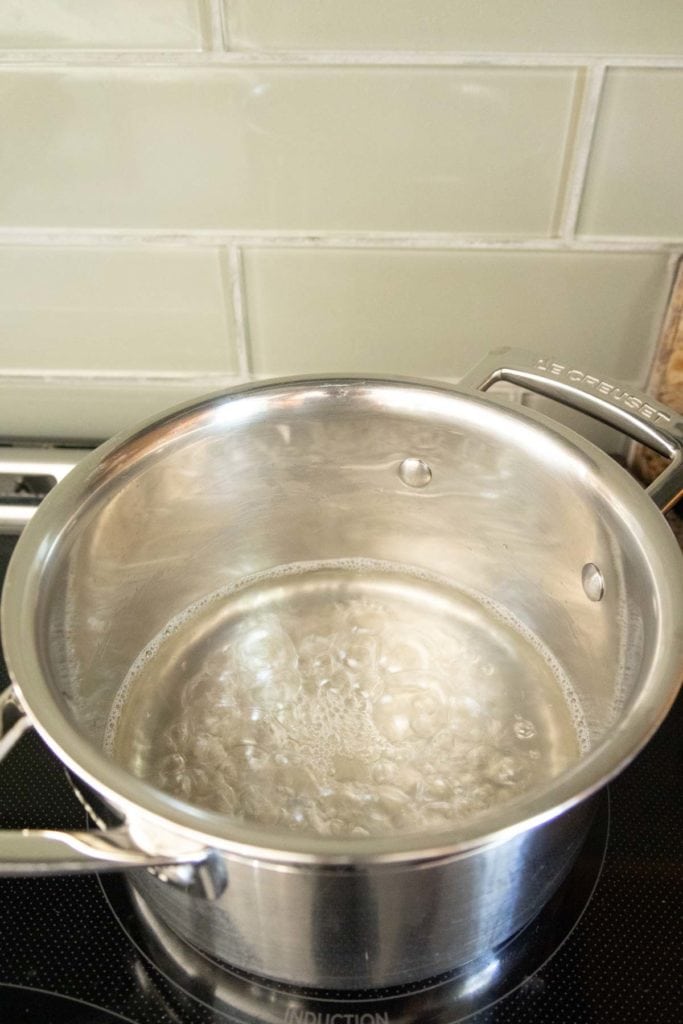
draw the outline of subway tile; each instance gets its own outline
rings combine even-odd
[[[0,5],[0,49],[20,48],[33,49],[109,49],[113,48],[183,50],[201,48],[200,0],[82,0],[5,0]]]
[[[683,70],[616,69],[608,72],[598,122],[579,225],[581,232],[591,235],[640,235],[683,239]]]
[[[509,235],[544,234],[551,232],[570,120],[576,72],[566,69],[260,68],[202,69],[66,69],[6,71],[0,75],[0,112],[4,140],[0,152],[0,225],[116,228],[447,231]]]
[[[244,260],[253,370],[260,375],[341,372],[389,373],[440,378],[459,377],[489,350],[505,345],[515,345],[578,363],[582,368],[632,381],[642,380],[648,367],[669,284],[668,258],[660,254],[507,251],[281,250],[258,248],[245,252]]]
[[[0,372],[11,373],[19,370],[56,371],[84,371],[232,373],[236,365],[234,346],[229,335],[218,255],[215,251],[151,248],[146,250],[73,248],[0,247]]]
[[[116,433],[164,413],[168,409],[218,390],[219,383],[207,388],[207,382],[202,380],[94,379],[68,379],[13,378],[0,375],[0,407],[2,411],[2,437],[91,444],[105,440]]]
[[[574,0],[570,3],[549,3],[545,0],[521,0],[501,4],[499,0],[364,0],[326,0],[223,0],[229,42],[233,47],[246,49],[391,50],[540,53],[545,52],[604,54],[681,54],[683,34],[683,6],[675,0],[600,0]]]

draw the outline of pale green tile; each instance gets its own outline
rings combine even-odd
[[[602,53],[629,54],[680,54],[683,50],[683,5],[677,0],[577,0],[562,3],[545,0],[517,0],[501,4],[500,0],[371,0],[232,0],[223,0],[230,44],[239,49],[387,49],[444,51]]]
[[[649,363],[670,280],[666,255],[642,254],[555,253],[476,251],[284,250],[254,249],[244,255],[253,369],[265,375],[347,371],[449,377],[459,377],[489,350],[504,345],[515,345],[580,363],[581,367],[635,381],[642,378]]]
[[[187,380],[148,380],[64,379],[13,378],[0,375],[0,408],[2,412],[2,433],[4,438],[38,439],[96,443],[104,440],[123,429],[130,429],[140,422],[159,415],[168,409],[207,394],[207,382]],[[213,393],[220,388],[216,385],[209,390]]]
[[[228,327],[218,257],[215,251],[151,248],[146,250],[73,248],[5,247],[0,248],[0,373],[20,370],[53,371],[178,371],[196,373],[233,372],[237,363]]]
[[[0,76],[0,112],[4,141],[0,151],[0,225],[48,226],[342,230],[449,231],[514,235],[548,233],[554,216],[576,75],[572,70],[504,69],[327,68],[323,69],[210,69],[4,71]]]
[[[204,0],[84,0],[3,0],[0,4],[0,48],[57,49],[63,48],[196,49],[202,47],[199,4]]]
[[[683,70],[621,69],[608,72],[597,128],[580,220],[580,230],[585,233],[599,235],[640,235],[673,238],[683,238]]]

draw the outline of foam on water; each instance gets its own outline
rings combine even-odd
[[[360,560],[298,563],[251,576],[199,600],[171,621],[135,660],[111,709],[105,744],[111,756],[162,789],[195,804],[245,820],[325,835],[383,835],[450,828],[560,773],[588,747],[588,733],[578,699],[561,666],[538,638],[498,604],[435,575],[390,563]]]

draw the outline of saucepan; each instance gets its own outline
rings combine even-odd
[[[683,578],[681,554],[663,515],[683,491],[683,423],[675,413],[632,389],[563,363],[501,348],[455,386],[419,380],[353,377],[270,381],[211,395],[168,412],[90,453],[48,496],[18,540],[2,598],[2,639],[12,683],[2,698],[3,754],[32,726],[67,768],[92,820],[81,832],[27,830],[0,835],[0,873],[5,875],[123,870],[146,907],[184,940],[239,968],[298,985],[342,989],[381,988],[430,977],[492,949],[531,920],[565,877],[587,834],[596,793],[634,757],[661,723],[676,695],[683,670]],[[552,419],[485,392],[503,380],[591,414],[672,460],[647,493],[606,453]]]

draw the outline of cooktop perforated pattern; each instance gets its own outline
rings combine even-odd
[[[583,861],[550,912],[566,922],[554,932],[537,921],[523,937],[531,951],[528,976],[515,990],[467,1018],[473,1024],[667,1024],[679,1021],[683,995],[683,808],[680,796],[683,776],[683,702],[682,698],[645,752],[611,787],[610,839],[587,845]],[[207,1024],[218,1021],[287,1021],[286,1006],[272,999],[262,1015],[255,1006],[237,1011],[214,1005],[204,992],[197,997],[152,963],[138,936],[125,883],[117,876],[0,880],[0,1022],[10,1024],[22,1020],[100,1024],[122,1020],[138,1024]],[[85,827],[83,810],[75,798],[63,769],[35,735],[28,733],[0,767],[0,825],[4,827]],[[425,996],[414,998],[390,1020],[440,1024],[465,1018],[449,1012],[447,1002]],[[552,948],[533,954],[533,942],[554,934]],[[0,560],[7,560],[13,544],[12,539],[0,538]],[[317,1010],[303,1024],[330,1024]],[[604,856],[603,868],[591,899],[583,908]],[[0,689],[9,681],[0,663]]]

